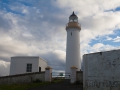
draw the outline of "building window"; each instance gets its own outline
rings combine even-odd
[[[32,64],[27,64],[26,72],[32,72]]]
[[[71,31],[71,35],[72,37],[72,33]]]

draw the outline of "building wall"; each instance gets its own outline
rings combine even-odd
[[[32,65],[32,72],[38,72],[39,70],[39,57],[35,57],[29,56],[28,57],[26,56],[24,57],[11,57],[11,61],[10,70],[10,75],[21,74],[26,73],[26,71],[27,63],[31,63]]]
[[[45,81],[45,72],[36,72],[34,73],[30,73],[24,74],[14,75],[8,76],[0,77],[0,85],[3,84],[16,84],[27,83],[31,83],[37,80],[44,81]]]
[[[45,71],[45,69],[48,65],[47,66],[47,61],[46,61],[41,58],[39,58],[39,67],[41,67],[41,71]]]
[[[101,52],[91,54],[87,54],[83,56],[83,83],[84,90],[119,90],[120,88],[120,50],[115,50],[111,51]]]
[[[70,69],[73,65],[74,66],[78,68],[77,71],[80,71],[81,64],[80,66],[81,62],[80,64],[80,30],[76,28],[69,28],[67,31],[67,40],[66,55],[66,73],[70,73]]]

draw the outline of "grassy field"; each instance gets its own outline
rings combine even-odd
[[[41,86],[53,83],[57,83],[61,81],[62,80],[55,80],[50,83],[51,82],[40,82],[36,83],[24,84],[20,84],[6,85],[0,85],[0,90],[25,90],[30,88],[35,87]]]

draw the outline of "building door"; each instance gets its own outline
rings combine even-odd
[[[41,67],[39,67],[39,72],[41,72]]]

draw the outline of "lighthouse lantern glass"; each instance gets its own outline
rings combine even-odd
[[[78,17],[76,16],[72,16],[69,18],[69,22],[78,22]]]

